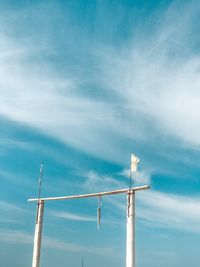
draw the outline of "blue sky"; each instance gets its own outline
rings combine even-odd
[[[198,1],[114,1],[108,0],[58,1],[1,1],[0,6],[0,181],[0,267],[23,267],[31,265],[36,205],[26,202],[28,198],[37,196],[37,191],[40,162],[44,162],[43,196],[67,195],[123,188],[128,186],[128,171],[131,152],[140,158],[139,172],[134,178],[134,185],[151,184],[151,190],[147,192],[138,192],[136,203],[136,227],[137,267],[144,267],[199,267],[200,233],[200,166],[200,125],[200,52],[199,17],[200,5]],[[126,213],[125,208],[126,200],[125,196],[103,197],[103,215],[101,231],[96,230],[97,199],[47,203],[45,207],[43,244],[41,263],[41,267],[64,266],[72,267],[81,265],[81,258],[83,254],[86,267],[112,266],[123,267],[125,260]]]

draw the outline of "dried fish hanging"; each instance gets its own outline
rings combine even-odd
[[[98,198],[97,214],[97,229],[100,230],[101,218],[101,213],[102,203],[102,199],[100,195]]]

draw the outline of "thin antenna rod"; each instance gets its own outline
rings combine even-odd
[[[40,168],[39,184],[38,193],[38,201],[40,199],[41,195],[41,189],[42,183],[43,171],[43,167],[44,165],[42,161]]]
[[[38,214],[39,206],[41,195],[42,184],[43,172],[43,165],[44,167],[43,161],[40,166],[40,173],[38,187],[38,206],[36,218],[36,223],[38,220]]]

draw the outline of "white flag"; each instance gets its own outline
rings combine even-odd
[[[131,172],[136,172],[137,170],[137,166],[139,162],[139,158],[138,158],[134,155],[132,153],[131,158]]]

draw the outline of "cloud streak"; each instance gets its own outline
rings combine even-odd
[[[96,221],[96,218],[89,216],[85,216],[73,213],[60,211],[51,211],[51,215],[55,216],[56,217],[68,220],[78,221],[82,221],[91,222]]]
[[[23,211],[23,209],[21,207],[9,202],[2,200],[0,200],[0,210],[3,211],[10,211],[8,212],[12,211],[15,212],[13,211],[18,212]]]
[[[149,171],[137,171],[136,173],[132,173],[132,180],[135,186],[136,185],[149,184],[150,186],[151,182],[151,172]],[[119,173],[119,175],[121,175],[127,178],[128,179],[130,179],[130,170],[128,169],[123,169],[122,172]]]
[[[83,174],[84,178],[85,176],[85,182],[82,184],[83,188],[91,191],[94,190],[107,190],[115,188],[120,188],[125,186],[126,187],[127,185],[118,179],[115,178],[110,175],[108,175],[100,174],[92,170],[91,170]]]
[[[150,36],[148,35],[137,34],[129,48],[122,49],[120,53],[114,50],[107,59],[107,66],[105,74],[106,79],[105,82],[116,94],[119,94],[126,104],[129,116],[127,118],[130,122],[130,131],[131,135],[139,127],[142,131],[141,136],[147,139],[151,134],[148,130],[145,134],[143,128],[149,128],[155,133],[171,136],[188,145],[193,145],[199,148],[199,135],[200,131],[199,124],[199,115],[200,109],[198,103],[200,98],[199,89],[200,83],[199,72],[200,62],[199,51],[194,52],[190,50],[192,46],[198,43],[198,37],[192,32],[195,28],[194,22],[198,12],[199,4],[196,8],[194,2],[181,8],[179,5],[174,4],[169,8],[167,12],[162,14],[162,19],[156,15],[156,20],[160,20],[159,29],[154,26]],[[182,12],[187,16],[177,18],[177,12]],[[141,126],[137,124],[137,117],[140,117],[143,122]],[[176,20],[170,19],[176,16]]]
[[[107,248],[95,247],[83,246],[70,243],[56,239],[55,239],[48,237],[44,237],[43,240],[43,247],[47,248],[48,249],[61,250],[68,251],[76,253],[77,252],[93,253],[97,255],[105,255],[109,256],[113,254],[113,249],[108,247]],[[12,230],[3,230],[5,231],[0,231],[0,241],[11,244],[20,245],[32,245],[33,243],[33,236],[27,233],[22,231]]]
[[[175,229],[200,233],[200,200],[199,198],[179,196],[175,195],[160,193],[161,192],[152,191],[145,194],[138,195],[138,200],[140,206],[138,210],[138,216],[143,219],[153,224],[158,227],[163,227]]]

